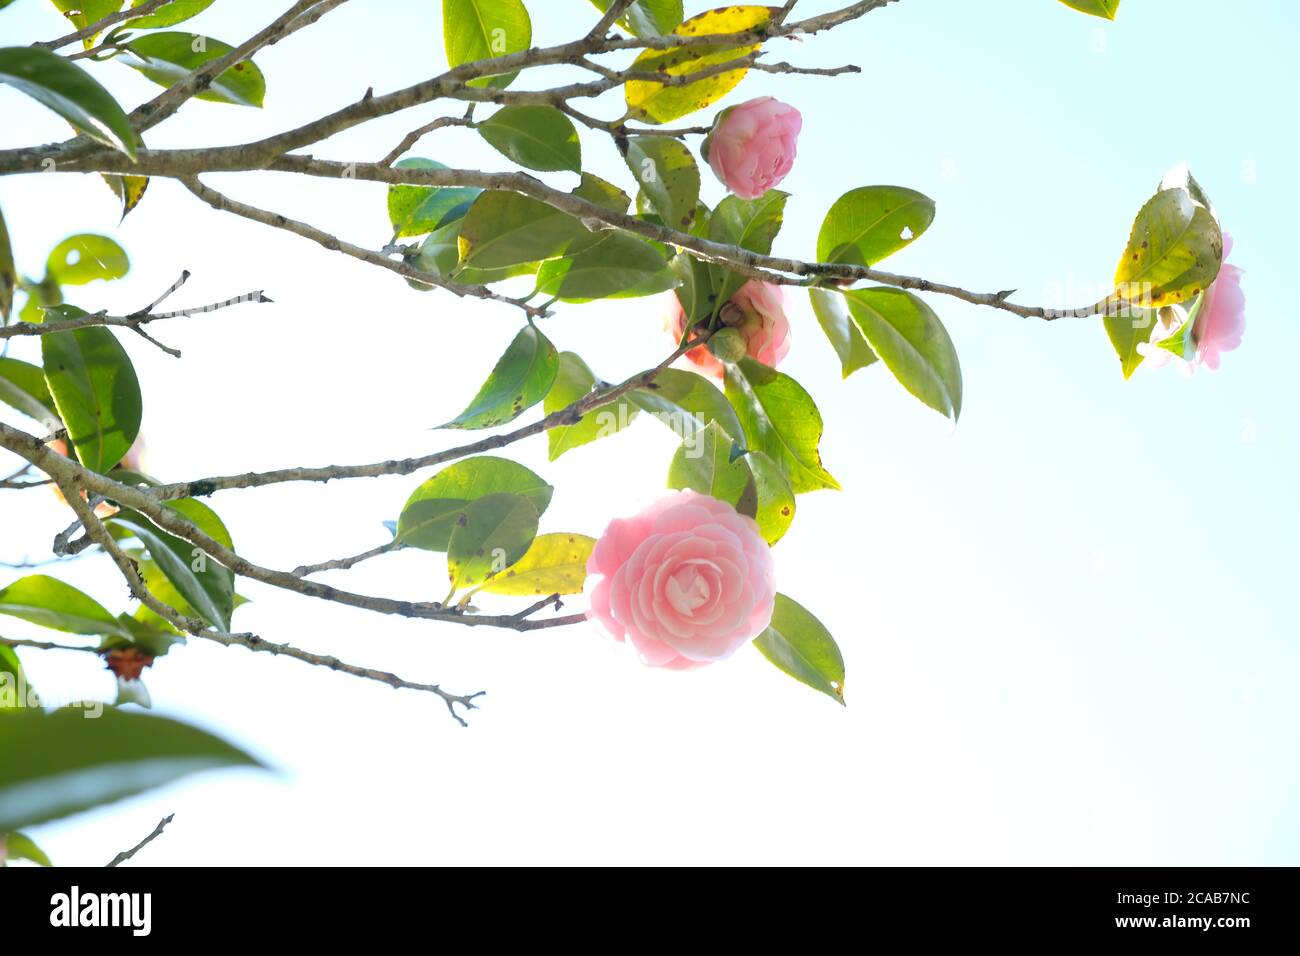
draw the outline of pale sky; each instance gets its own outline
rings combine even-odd
[[[1081,304],[1111,277],[1134,215],[1168,168],[1185,159],[1214,200],[1246,275],[1247,333],[1218,374],[1142,369],[1126,383],[1098,319],[1039,322],[931,296],[961,355],[966,404],[956,428],[908,396],[879,365],[846,380],[804,301],[793,300],[794,346],[783,367],[814,395],[827,422],[822,457],[845,491],[801,495],[794,528],[775,550],[779,588],[817,613],[847,657],[847,709],[784,677],[753,651],[690,674],[653,671],[588,626],[521,634],[383,618],[242,581],[235,628],[487,697],[462,730],[435,699],[192,639],[146,674],[157,712],[193,721],[250,749],[277,771],[215,773],[32,831],[58,864],[101,864],[174,811],[175,824],[137,859],[141,864],[796,863],[1295,864],[1300,655],[1293,605],[1300,458],[1288,385],[1300,334],[1289,319],[1296,134],[1275,106],[1296,87],[1300,14],[1280,1],[1129,0],[1111,25],[1046,0],[902,0],[830,35],[775,48],[774,56],[811,65],[861,64],[863,74],[832,79],[752,75],[723,105],[770,93],[799,107],[805,119],[778,253],[811,258],[822,215],[843,191],[877,182],[910,186],[936,199],[932,229],[884,267],[1047,305]],[[77,289],[74,303],[125,312],[150,301],[186,267],[194,274],[177,307],[263,289],[276,301],[155,326],[183,360],[124,338],[142,379],[151,470],[166,481],[288,466],[374,461],[458,444],[460,436],[427,430],[462,409],[520,323],[513,310],[409,290],[399,278],[264,227],[210,211],[172,183],[157,182],[119,230],[113,197],[97,178],[42,174],[0,179],[0,199],[22,271],[37,272],[50,246],[75,231],[113,234],[133,258],[127,280]],[[148,137],[153,147],[245,142],[443,68],[438,4],[421,0],[352,2],[256,58],[269,79],[265,111],[195,102]],[[220,493],[212,499],[242,554],[282,569],[374,547],[421,476]],[[542,530],[598,534],[611,517],[636,511],[662,490],[674,440],[650,421],[547,463],[544,438],[510,452],[557,487]],[[262,173],[210,176],[211,185],[376,248],[388,239],[383,187]],[[666,355],[659,298],[562,307],[545,334],[614,380]],[[356,590],[430,600],[446,592],[442,556],[411,550],[321,578]],[[0,559],[40,558],[70,518],[51,494],[0,497]],[[112,678],[87,655],[23,652],[32,681],[52,700],[111,696]],[[424,109],[392,116],[311,149],[323,158],[376,159],[434,114]],[[0,86],[0,148],[65,138],[61,120]],[[234,43],[269,19],[267,5],[220,0],[189,27]],[[455,165],[508,168],[472,131],[443,130],[413,151]],[[23,0],[0,13],[0,44],[63,33],[52,4]],[[59,570],[115,612],[130,606],[117,571],[101,556]],[[533,0],[536,43],[576,36],[587,4]],[[157,89],[129,69],[107,62],[93,71],[129,108]],[[629,186],[611,143],[584,138],[585,167]],[[38,629],[4,620],[3,634],[35,636]],[[706,171],[706,200],[724,195]]]

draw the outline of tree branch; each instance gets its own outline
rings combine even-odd
[[[105,866],[108,868],[116,867],[134,857],[140,850],[159,837],[174,818],[174,814],[169,814],[160,821],[153,831],[140,842],[130,849],[119,853]]]

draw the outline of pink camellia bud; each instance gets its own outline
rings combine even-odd
[[[590,607],[587,616],[616,641],[629,642],[647,665],[675,669],[688,669],[724,659],[764,631],[774,610],[775,576],[772,555],[754,520],[735,511],[731,504],[685,489],[663,497],[632,517],[612,520],[597,543],[587,564]]]
[[[720,181],[734,194],[745,199],[755,199],[781,182],[791,170],[796,154],[796,142],[803,123],[798,110],[771,97],[760,97],[727,109],[719,114],[702,147],[703,155]]]
[[[1176,333],[1179,328],[1177,324],[1166,327],[1158,324],[1149,343],[1138,344],[1138,350],[1155,367],[1160,367],[1172,360],[1178,360],[1182,369],[1190,373],[1199,364],[1216,371],[1219,367],[1221,353],[1236,349],[1241,343],[1245,325],[1245,297],[1240,285],[1243,269],[1225,263],[1233,245],[1231,235],[1223,233],[1223,255],[1225,260],[1215,281],[1207,287],[1191,333],[1191,339],[1196,351],[1186,362],[1158,345],[1159,341]]]
[[[780,286],[758,280],[750,280],[744,284],[720,310],[719,317],[724,327],[733,329],[744,338],[748,356],[773,368],[784,359],[790,348],[790,326],[784,311],[784,296]],[[688,352],[685,357],[703,373],[719,379],[724,376],[724,365],[703,345]],[[675,295],[671,295],[671,304],[665,319],[665,328],[675,343],[680,342],[684,333],[685,314]]]

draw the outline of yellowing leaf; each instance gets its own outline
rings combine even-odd
[[[684,85],[669,85],[647,80],[630,80],[625,85],[625,99],[634,118],[653,123],[668,122],[709,106],[730,92],[745,76],[747,68],[739,68],[708,76]],[[631,70],[674,76],[691,74],[747,56],[758,49],[758,45],[737,46],[706,44],[645,51],[636,58]],[[674,32],[681,36],[701,36],[747,32],[767,24],[771,16],[771,8],[764,6],[732,6],[708,11],[683,22]]]
[[[1162,189],[1144,205],[1135,219],[1129,241],[1115,273],[1116,296],[1142,308],[1157,308],[1182,302],[1195,297],[1216,278],[1222,261],[1222,234],[1213,216],[1205,206],[1195,201],[1185,188]]]
[[[567,533],[553,533],[538,536],[533,542],[526,554],[515,564],[491,578],[482,586],[481,590],[499,594],[526,596],[581,593],[585,582],[587,562],[596,543],[595,539],[583,535]]]

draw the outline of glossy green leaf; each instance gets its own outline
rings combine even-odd
[[[51,713],[28,710],[0,719],[0,752],[6,755],[0,767],[0,830],[15,830],[43,823],[134,795],[200,771],[233,766],[261,767],[260,763],[246,753],[200,729],[170,719],[107,707],[94,719],[87,719],[88,711],[70,707]]]
[[[538,514],[544,513],[551,500],[553,488],[528,468],[509,460],[491,456],[479,456],[465,459],[449,466],[421,484],[405,503],[395,532],[396,540],[404,546],[436,551],[446,551],[454,520],[470,502],[489,494],[508,493],[528,498]]]
[[[539,171],[581,170],[581,146],[574,123],[556,107],[545,105],[504,106],[476,127],[483,139],[508,158],[522,166]]]
[[[16,268],[9,235],[3,214],[0,210],[0,325],[7,324],[12,308],[14,294],[19,278]]]
[[[871,349],[905,388],[924,403],[955,421],[960,415],[962,399],[962,379],[957,354],[948,333],[936,315],[922,299],[904,290],[876,287],[842,292],[851,316]]]
[[[675,230],[688,230],[695,220],[701,183],[700,171],[689,149],[679,141],[667,136],[633,136],[628,139],[624,157],[626,163],[640,185],[640,189],[664,224]]]
[[[809,291],[813,311],[823,331],[835,350],[841,364],[843,377],[847,378],[852,372],[875,363],[879,359],[868,345],[851,317],[841,294],[837,291],[813,287]]]
[[[483,190],[473,187],[433,187],[402,185],[392,185],[388,187],[387,208],[395,239],[431,233],[452,218],[459,218],[459,212],[479,196]],[[447,169],[445,165],[436,161],[419,157],[411,157],[397,161],[393,167],[403,169]]]
[[[819,449],[823,428],[821,415],[811,397],[794,379],[751,360],[747,359],[726,371],[726,393],[744,428],[748,448],[766,453],[779,465],[796,494],[824,488],[839,489],[839,484],[822,466]]]
[[[717,301],[710,266],[704,262],[682,251],[669,260],[669,267],[677,277],[676,297],[688,319],[686,328],[691,328],[698,323],[711,318]]]
[[[34,688],[28,679],[22,664],[14,648],[0,641],[0,717],[4,717],[13,711],[28,707],[40,707],[40,700]]]
[[[56,245],[49,254],[46,265],[47,275],[62,285],[81,285],[98,279],[111,280],[123,277],[129,270],[129,258],[120,245],[109,237],[93,234],[79,234],[68,237]]]
[[[170,0],[152,13],[127,21],[132,29],[156,29],[171,26],[192,18],[212,4],[215,0]],[[150,0],[132,0],[131,6],[135,8],[143,5]]]
[[[449,66],[456,67],[466,63],[498,57],[527,50],[532,43],[531,22],[523,0],[442,0],[444,45]],[[469,81],[470,86],[504,88],[515,78],[515,73],[483,77]]]
[[[834,639],[818,619],[803,607],[783,594],[778,593],[770,626],[753,642],[755,646],[772,663],[788,675],[844,704],[845,667],[842,655]]]
[[[774,189],[753,200],[746,200],[732,194],[724,198],[712,212],[709,227],[709,238],[716,242],[733,245],[763,254],[768,254],[783,222],[784,209],[790,194]],[[711,268],[715,298],[715,308],[720,308],[748,280],[748,276],[717,266]]]
[[[0,400],[46,426],[51,433],[57,429],[59,422],[58,414],[41,368],[23,361],[5,356],[0,356]]]
[[[489,576],[500,573],[523,557],[535,538],[538,526],[538,513],[531,501],[523,496],[505,493],[495,493],[478,498],[468,503],[453,521],[447,552],[448,572],[453,589],[458,590],[482,584]]]
[[[661,371],[652,383],[627,393],[630,402],[650,414],[684,438],[715,421],[735,441],[742,441],[745,434],[735,411],[724,395],[709,379],[690,371],[670,368]]]
[[[619,25],[638,37],[658,36],[671,34],[683,18],[683,0],[634,0],[623,16],[617,21]],[[602,13],[608,10],[610,0],[591,0]]]
[[[686,438],[673,456],[668,473],[668,487],[675,489],[690,489],[736,506],[748,490],[752,498],[756,495],[749,467],[742,457],[736,457],[742,449],[715,423],[710,423],[707,427]]]
[[[1213,282],[1221,266],[1223,245],[1219,225],[1206,207],[1195,201],[1185,188],[1160,190],[1145,204],[1136,217],[1128,243],[1116,271],[1116,296],[1143,308],[1157,308],[1186,301],[1197,295]]]
[[[586,414],[575,424],[557,426],[547,431],[549,460],[555,460],[568,450],[613,434],[630,424],[639,410],[625,397]],[[554,384],[544,400],[544,410],[548,415],[568,406],[593,390],[597,383],[596,376],[579,356],[571,352],[560,352],[559,367]]]
[[[230,631],[234,603],[234,573],[196,546],[165,531],[143,516],[125,509],[106,520],[133,533],[143,544],[164,574],[198,616],[219,630]]]
[[[908,245],[928,229],[935,215],[935,204],[929,197],[906,187],[877,185],[858,188],[847,192],[834,203],[824,219],[817,241],[817,258],[820,262],[870,266]]]
[[[540,201],[509,191],[487,191],[477,198],[467,213],[460,229],[459,246],[461,262],[477,268],[489,269],[545,260],[562,255],[576,243],[589,243],[594,235],[579,220]],[[630,204],[630,198],[611,184],[589,174],[584,174],[582,184],[573,191],[574,195],[617,212],[625,212]]]
[[[539,294],[568,302],[587,302],[595,299],[628,298],[656,294],[675,287],[679,281],[662,256],[651,244],[632,235],[612,230],[599,235],[575,253],[543,263],[537,272],[537,290]]]
[[[60,418],[67,428],[72,449],[80,462],[93,471],[104,472],[116,465],[126,454],[138,435],[142,414],[142,401],[137,376],[128,355],[111,331],[103,327],[88,327],[41,336],[43,364],[46,380]],[[76,307],[63,307],[68,317],[87,314]]]
[[[1084,13],[1110,20],[1114,20],[1121,0],[1059,0],[1067,6]]]
[[[535,273],[541,263],[535,262],[526,262],[493,269],[481,269],[462,266],[460,262],[459,241],[463,219],[458,218],[446,223],[430,233],[405,259],[411,266],[432,276],[468,284],[488,284],[517,276]],[[433,285],[424,285],[415,280],[407,280],[414,288],[431,289]]]
[[[1148,343],[1155,327],[1156,317],[1156,310],[1131,310],[1124,313],[1104,318],[1104,324],[1109,338],[1120,360],[1123,376],[1127,380],[1142,362],[1144,357],[1137,349],[1138,345]]]
[[[745,76],[748,68],[740,68],[712,75],[681,85],[669,85],[647,80],[636,80],[625,83],[625,98],[630,114],[636,119],[657,124],[673,120],[709,106],[730,92]],[[758,49],[758,45],[735,46],[706,44],[674,47],[664,50],[646,50],[635,59],[631,68],[634,72],[676,76],[692,74],[742,58]],[[725,7],[705,12],[682,23],[672,32],[679,36],[701,36],[747,32],[765,26],[771,18],[771,7],[750,5]]]
[[[782,538],[793,522],[796,509],[796,498],[789,481],[780,466],[768,455],[759,451],[749,451],[742,460],[748,465],[754,481],[757,500],[754,517],[768,545],[773,545]]]
[[[478,393],[462,413],[449,422],[438,427],[468,429],[490,428],[511,421],[527,409],[543,400],[554,383],[559,367],[558,353],[554,346],[537,328],[530,324],[520,331],[495,366]]]
[[[0,81],[15,87],[60,115],[77,129],[96,141],[125,153],[135,160],[135,134],[126,115],[110,94],[96,80],[74,63],[50,51],[33,47],[11,47],[0,49]]]
[[[49,867],[53,865],[48,856],[27,836],[19,832],[11,832],[7,834],[0,834],[0,841],[4,842],[6,852],[0,855],[0,866],[5,866],[14,861],[24,860],[32,862],[40,866]]]
[[[206,63],[224,56],[234,48],[219,40],[186,32],[160,32],[136,36],[125,44],[126,53],[118,58],[161,86],[169,87]],[[252,60],[244,60],[222,71],[197,98],[208,101],[255,107],[262,107],[266,89],[264,75]]]
[[[36,574],[18,579],[0,590],[0,613],[12,616],[49,628],[69,633],[95,635],[128,634],[111,613],[91,597],[65,582],[46,575]]]
[[[1192,361],[1197,349],[1197,342],[1195,333],[1197,317],[1205,301],[1205,295],[1201,294],[1195,298],[1182,316],[1179,307],[1167,306],[1158,311],[1159,321],[1169,326],[1178,321],[1178,326],[1173,333],[1160,340],[1157,344],[1161,348],[1188,362]]]
[[[586,566],[596,542],[594,538],[572,533],[555,533],[537,536],[521,559],[506,569],[492,576],[481,586],[480,590],[498,594],[537,597],[553,594],[577,594],[582,592],[586,577]]]

